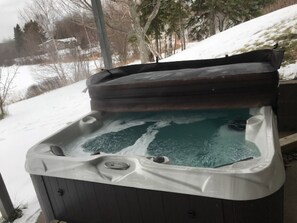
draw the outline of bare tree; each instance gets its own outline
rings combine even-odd
[[[141,63],[145,63],[149,61],[149,51],[146,40],[146,35],[151,24],[153,20],[157,15],[160,8],[161,2],[163,0],[156,0],[155,5],[151,13],[148,17],[143,27],[140,19],[141,15],[141,10],[139,10],[139,8],[141,1],[135,0],[127,0],[124,2],[128,5],[132,21],[133,29],[135,33],[140,53],[140,57]]]
[[[115,2],[109,1],[110,2],[105,2],[104,7],[105,22],[107,27],[107,32],[109,37],[109,41],[111,45],[111,50],[113,54],[118,56],[119,62],[125,64],[128,60],[128,53],[131,52],[131,44],[128,42],[132,34],[132,26],[130,16],[127,7],[123,7]]]
[[[8,68],[5,70],[8,72],[4,73],[2,72],[3,70],[1,66],[0,69],[0,119],[3,119],[6,114],[5,107],[9,93],[12,88],[12,83],[17,73],[18,67]]]
[[[63,0],[65,1],[60,1],[57,3],[59,7],[58,8],[57,6],[58,10],[62,10],[68,14],[72,20],[72,22],[82,27],[83,27],[87,41],[90,48],[92,44],[92,42],[89,29],[90,30],[96,30],[96,27],[92,12],[92,7],[87,1],[83,0]]]
[[[48,40],[52,42],[51,47],[43,48],[44,51],[46,51],[49,62],[48,66],[57,74],[60,80],[63,84],[67,84],[69,79],[62,63],[62,59],[61,59],[55,38],[55,30],[56,22],[63,17],[64,14],[63,11],[58,12],[56,8],[59,5],[53,0],[31,0],[30,4],[27,5],[21,15],[25,20],[29,21],[32,19],[38,23],[42,28],[45,31],[45,35]]]
[[[47,38],[50,39],[54,39],[55,29],[55,24],[59,19],[63,17],[64,14],[61,10],[58,14],[56,9],[57,5],[54,0],[31,0],[31,2],[26,5],[25,9],[21,12],[21,16],[25,21],[29,21],[32,19],[37,22],[42,28],[45,32]]]
[[[104,1],[104,10],[105,22],[108,36],[112,53],[118,58],[120,63],[126,63],[129,49],[129,38],[131,35],[132,26],[129,11],[125,5],[121,5],[115,2],[111,1]],[[74,22],[80,26],[84,27],[85,32],[89,45],[90,46],[94,46],[94,39],[90,36],[96,28],[95,22],[92,9],[92,6],[90,2],[85,0],[67,0],[59,2],[60,8],[68,12]],[[99,44],[97,38],[95,43]]]
[[[106,11],[105,15],[107,19],[105,20],[107,27],[108,27],[118,32],[131,36],[131,33],[135,35],[137,42],[140,55],[141,62],[145,63],[149,61],[149,56],[150,48],[147,41],[147,33],[150,26],[153,20],[157,15],[160,8],[161,2],[163,0],[155,0],[150,3],[154,5],[153,9],[147,18],[145,24],[141,23],[141,0],[111,0],[104,2],[104,7],[105,9],[113,7],[113,10],[104,10]],[[79,8],[90,12],[92,11],[92,7],[89,0],[68,0],[68,2],[62,1],[67,5],[72,5],[71,9],[76,10]],[[130,20],[132,27],[132,32],[131,31],[128,26],[123,26],[121,21],[114,20],[114,15],[116,9],[119,13],[119,15],[128,16]]]
[[[89,67],[89,63],[80,55],[81,51],[77,45],[66,48],[65,42],[55,39],[61,34],[56,31],[65,28],[68,28],[62,31],[71,36],[65,36],[61,38],[75,37],[74,32],[80,32],[74,29],[72,35],[68,32],[72,27],[67,27],[65,23],[67,19],[68,13],[57,1],[51,0],[31,0],[31,1],[24,10],[21,15],[27,21],[33,20],[37,22],[40,27],[45,31],[46,41],[39,45],[39,48],[46,54],[42,55],[44,65],[36,71],[42,77],[40,83],[45,83],[49,82],[54,83],[59,87],[72,83],[80,79],[88,77],[90,73]],[[50,89],[42,87],[41,91]],[[60,47],[64,44],[63,48]]]

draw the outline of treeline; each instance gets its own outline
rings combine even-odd
[[[297,0],[277,0],[275,1],[271,4],[270,4],[261,10],[264,14],[272,12],[278,9],[286,7],[292,5],[297,4]]]
[[[29,20],[31,21],[28,22],[27,21],[22,29],[18,23],[14,28],[14,36],[15,48],[18,55],[19,56],[27,56],[39,54],[39,46],[42,42],[46,41],[45,33],[36,21]]]
[[[39,25],[37,21],[29,20],[31,21],[26,22],[22,28],[18,23],[14,28],[14,37],[12,40],[8,40],[3,43],[0,43],[0,65],[9,66],[15,63],[15,58],[21,58],[29,64],[42,62],[42,57],[37,57],[48,53],[49,49],[45,48],[41,45],[45,43],[50,39],[44,29]],[[57,21],[54,26],[55,28],[54,35],[54,39],[63,39],[73,37],[77,40],[76,45],[80,47],[80,49],[86,49],[91,47],[90,43],[97,44],[97,38],[96,33],[94,29],[86,28],[80,25],[73,22],[71,17],[67,16],[61,20]],[[29,57],[34,57],[35,58],[30,60]],[[25,60],[26,56],[29,59]]]
[[[126,63],[139,57],[143,63],[147,62],[155,57],[163,58],[172,54],[178,49],[182,50],[186,48],[186,42],[196,40],[202,40],[210,36],[243,22],[260,15],[264,9],[279,1],[271,0],[256,0],[250,1],[238,0],[128,0],[108,0],[102,2],[104,8],[105,20],[113,57],[121,63]],[[66,0],[57,2],[53,0],[31,0],[30,5],[23,11],[22,16],[27,21],[22,28],[18,23],[14,28],[14,39],[0,45],[0,65],[9,65],[14,62],[14,58],[41,55],[45,53],[40,46],[44,42],[51,40],[75,37],[77,41],[77,45],[81,49],[93,49],[98,45],[94,20],[90,1],[84,0]]]

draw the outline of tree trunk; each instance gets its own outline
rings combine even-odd
[[[159,54],[162,55],[162,36],[159,40],[159,52],[160,50]]]
[[[209,28],[209,32],[210,36],[214,35],[216,34],[215,23],[215,14],[213,10],[212,9],[210,13]]]
[[[181,45],[181,49],[184,50],[185,50],[186,46],[185,41],[185,32],[183,23],[181,17],[180,20],[180,31]]]
[[[127,2],[130,12],[132,20],[133,26],[133,28],[135,32],[139,47],[140,57],[141,63],[147,63],[149,60],[149,52],[146,41],[146,34],[150,25],[152,21],[156,16],[159,10],[161,2],[161,0],[157,0],[156,5],[155,5],[153,10],[149,16],[148,17],[146,22],[144,26],[141,25],[140,18],[140,12],[137,11],[137,5],[134,1],[130,0],[127,1]]]
[[[164,48],[164,52],[166,58],[168,55],[168,49],[167,36],[165,35]]]
[[[149,60],[148,52],[149,53],[148,49],[146,45],[145,36],[142,36],[144,35],[138,33],[137,36],[139,50],[141,63],[147,63]]]
[[[1,100],[0,103],[0,119],[2,119],[3,118],[5,114],[4,110],[4,106]]]
[[[174,41],[174,49],[173,53],[175,54],[176,52],[177,40],[177,36],[175,32],[175,34],[174,38],[175,36]]]
[[[158,32],[156,29],[155,34],[156,47],[156,51],[159,53],[157,54],[160,54],[159,47],[159,37]]]
[[[169,43],[168,48],[168,56],[171,56],[172,54],[173,49],[172,40],[172,34],[170,34],[168,38]]]
[[[138,48],[139,50],[141,63],[147,63],[149,60],[148,54],[148,50],[146,46],[145,38],[145,34],[143,29],[141,26],[139,14],[137,13],[136,6],[132,1],[130,2],[129,0],[129,7],[132,18],[133,26],[137,40],[138,44]]]
[[[183,18],[181,16],[182,13],[181,13],[183,5],[182,7],[182,1],[179,1],[179,30],[180,28],[179,33],[180,31],[181,48],[183,50],[185,50],[186,46],[185,33],[185,29],[183,21]]]

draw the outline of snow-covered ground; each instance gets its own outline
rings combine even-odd
[[[244,49],[252,43],[256,44],[267,40],[269,36],[277,35],[282,32],[285,31],[297,34],[297,4],[274,12],[251,20],[222,32],[196,44],[191,44],[191,48],[187,50],[172,56],[163,60],[164,61],[183,60],[204,59],[222,57],[226,55],[231,55],[239,52]],[[270,42],[272,48],[276,42]]]
[[[7,75],[13,75],[16,71],[16,75],[11,86],[11,89],[8,96],[8,103],[18,101],[24,98],[26,94],[27,90],[30,86],[35,85],[45,80],[45,78],[52,77],[56,76],[56,73],[52,65],[48,64],[49,65],[33,65],[19,66],[15,65],[10,67],[3,67],[2,69],[3,81]],[[89,61],[83,62],[84,66],[89,69],[93,74],[102,67],[102,63],[101,59],[96,61]],[[69,78],[71,78],[71,74],[73,74],[77,64],[73,63],[62,63],[62,67],[66,74],[70,74]]]
[[[24,216],[16,221],[17,223],[30,222],[35,222],[40,210],[29,175],[24,168],[26,153],[28,149],[46,137],[75,121],[90,111],[89,98],[88,94],[81,93],[85,86],[85,82],[83,81],[72,85],[26,100],[15,103],[8,106],[9,115],[5,119],[0,121],[0,171],[4,179],[13,202],[14,206],[27,206],[24,210]],[[264,30],[275,26],[280,23],[290,26],[294,23],[297,28],[297,5],[292,6],[258,18],[245,23],[198,43],[192,43],[190,48],[162,61],[169,61],[216,57],[223,56],[226,54],[230,55],[244,47],[248,43],[262,38]],[[37,82],[37,78],[34,70],[38,68],[37,66],[23,66],[18,69],[17,77],[14,83],[15,87],[14,91],[20,93],[33,84]],[[296,75],[297,65],[293,64],[281,69],[281,72],[287,73],[293,77],[295,71]]]
[[[232,55],[240,52],[249,50],[266,45],[273,47],[277,42],[273,40],[282,35],[297,34],[297,4],[292,6],[282,9],[266,15],[256,18],[227,30],[198,43],[191,44],[189,49],[165,59],[161,61],[204,59],[222,57],[226,55]],[[297,77],[297,60],[295,64],[291,64],[284,66],[279,70],[280,78],[285,80],[292,79]],[[280,42],[278,47],[282,48],[282,43]]]
[[[38,213],[39,207],[29,176],[24,169],[25,158],[27,150],[39,141],[71,123],[90,111],[89,98],[88,94],[82,92],[86,86],[84,81],[72,85],[26,100],[13,104],[9,105],[9,116],[0,121],[0,170],[12,199],[15,206],[27,206],[24,210],[25,216],[15,222],[35,222]]]

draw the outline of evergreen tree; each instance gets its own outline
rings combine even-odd
[[[30,20],[29,22],[25,23],[23,30],[23,42],[25,51],[27,55],[32,55],[36,54],[39,50],[39,44],[40,44],[46,40],[45,35],[43,29],[39,26],[37,22],[35,21]]]
[[[159,11],[155,18],[152,22],[148,30],[147,34],[155,39],[156,49],[159,55],[161,54],[160,40],[163,33],[165,34],[165,38],[168,39],[168,45],[169,46],[165,47],[167,52],[164,52],[168,55],[171,55],[173,50],[173,34],[177,34],[175,37],[182,39],[184,32],[184,20],[187,16],[184,5],[182,0],[175,1],[169,0],[162,0]],[[150,0],[142,1],[141,8],[141,23],[144,24],[152,9],[153,5]]]
[[[40,27],[38,23],[35,21],[30,20],[29,22],[25,23],[23,30],[24,34],[24,38],[28,39],[29,38],[37,44],[39,44],[45,41],[45,34],[44,30]]]
[[[14,26],[14,35],[15,45],[16,49],[19,54],[23,51],[23,32],[20,27],[18,23],[15,28]]]
[[[222,31],[230,27],[238,24],[260,15],[261,7],[273,2],[275,0],[253,0],[249,1],[243,0],[190,0],[188,1],[191,6],[192,15],[188,22],[188,26],[190,30],[191,37],[198,40],[203,39],[215,34],[218,31]]]

